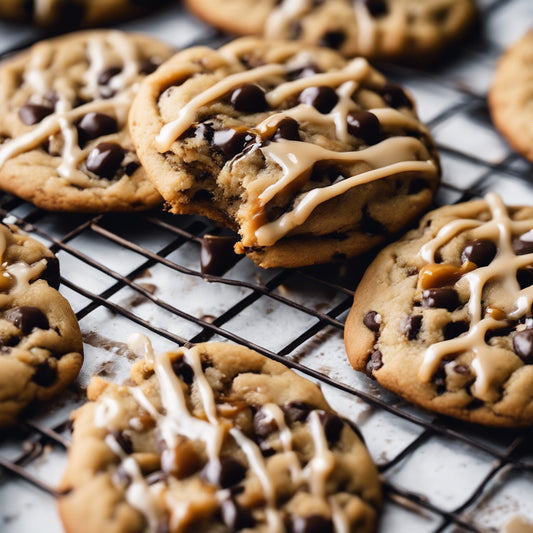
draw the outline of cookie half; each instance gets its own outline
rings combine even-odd
[[[133,386],[119,386],[95,377],[88,389],[90,402],[75,412],[73,440],[62,487],[70,492],[59,500],[60,513],[67,533],[171,531],[233,532],[300,531],[325,533],[342,530],[357,533],[374,531],[381,496],[377,472],[353,424],[332,412],[318,387],[285,367],[243,347],[221,343],[208,343],[155,356],[148,348],[146,360],[137,362],[132,369]]]
[[[495,426],[523,426],[533,424],[533,207],[506,207],[496,193],[489,193],[485,199],[436,209],[421,220],[419,229],[411,231],[401,240],[385,248],[369,267],[354,296],[354,304],[346,323],[345,336],[347,355],[355,369],[365,371],[385,387],[427,409],[473,422]]]
[[[178,53],[142,83],[130,112],[130,129],[141,163],[173,212],[203,214],[239,232],[242,238],[236,249],[263,267],[289,267],[328,262],[338,257],[352,257],[370,249],[417,218],[430,205],[441,175],[435,146],[428,129],[418,120],[412,98],[399,86],[389,82],[362,57],[349,61],[330,49],[306,47],[297,43],[275,42],[245,37],[216,50],[198,46]]]
[[[158,205],[162,200],[140,165],[127,130],[127,117],[133,97],[141,80],[172,53],[168,46],[149,37],[112,30],[101,30],[71,34],[39,43],[0,65],[0,188],[48,210],[92,212],[143,210]]]
[[[207,22],[228,32],[240,35],[262,35],[270,39],[296,40],[308,44],[328,46],[350,57],[361,55],[375,60],[404,61],[416,63],[432,59],[446,51],[470,29],[478,16],[474,0],[280,0],[187,0],[187,4],[192,11]]]
[[[165,0],[33,0],[1,0],[0,5],[0,17],[23,21],[30,21],[39,26],[64,30],[66,28],[73,29],[116,22],[140,15],[163,4]]]
[[[2,224],[0,228],[0,254],[1,258],[0,279],[0,428],[15,423],[20,412],[32,402],[48,400],[62,391],[75,380],[82,364],[82,341],[78,322],[68,302],[56,291],[60,284],[58,259],[44,245],[18,231],[14,226],[8,227]]]
[[[493,122],[514,149],[533,162],[533,30],[530,30],[502,56],[497,66],[493,82],[488,95],[489,108]]]

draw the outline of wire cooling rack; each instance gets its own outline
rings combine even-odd
[[[242,344],[285,364],[320,384],[332,406],[359,425],[383,478],[385,499],[379,533],[496,532],[512,517],[520,515],[533,522],[533,432],[482,428],[431,414],[411,406],[350,367],[346,359],[342,337],[345,319],[352,302],[354,290],[372,255],[342,263],[295,270],[261,270],[242,257],[222,276],[201,276],[200,253],[202,236],[214,228],[205,218],[170,215],[159,210],[132,215],[105,214],[95,216],[49,213],[9,195],[0,194],[0,214],[51,247],[61,260],[61,290],[76,311],[84,337],[85,363],[77,383],[55,402],[31,413],[31,418],[0,434],[0,532],[21,533],[37,528],[44,533],[63,531],[55,510],[56,487],[65,465],[70,436],[69,414],[85,400],[85,387],[93,374],[120,382],[127,377],[133,355],[125,345],[130,332],[146,332],[157,350],[207,340],[225,340]],[[509,203],[533,204],[533,166],[511,150],[493,127],[485,103],[496,62],[503,50],[533,24],[532,0],[482,0],[482,27],[447,63],[425,71],[381,65],[388,78],[402,83],[415,94],[422,119],[430,126],[440,150],[444,176],[435,204],[455,203],[496,191]],[[120,25],[122,29],[146,31],[179,46],[201,43],[215,44],[225,38],[174,6],[153,17]],[[10,29],[0,47],[2,57],[26,46],[36,36]]]

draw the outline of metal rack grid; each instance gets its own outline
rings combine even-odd
[[[91,375],[98,374],[120,382],[126,377],[131,357],[124,343],[130,331],[146,331],[157,349],[209,340],[226,340],[248,346],[320,383],[331,405],[358,423],[382,475],[386,497],[379,532],[496,532],[510,515],[521,514],[533,521],[533,434],[531,430],[498,430],[477,427],[419,410],[386,391],[370,379],[352,370],[345,358],[342,337],[344,322],[352,302],[354,290],[372,254],[342,263],[294,270],[261,270],[243,257],[221,277],[201,276],[199,255],[202,236],[214,228],[208,220],[190,216],[176,217],[157,210],[135,215],[104,214],[95,216],[49,213],[6,194],[0,196],[0,214],[49,245],[59,258],[62,266],[61,291],[74,307],[84,335],[86,362],[77,384],[50,406],[33,412],[30,419],[0,437],[0,532],[26,532],[39,516],[41,531],[62,531],[54,510],[55,486],[61,474],[69,444],[69,413],[84,401],[84,388]],[[480,2],[485,27],[449,63],[432,72],[383,65],[386,76],[409,87],[419,102],[421,117],[428,123],[438,143],[445,175],[435,203],[442,204],[468,200],[494,189],[509,203],[533,203],[532,166],[509,148],[491,125],[484,98],[495,64],[503,49],[533,23],[533,6],[529,0],[486,0]],[[200,30],[194,41],[213,43],[222,38],[207,27]]]

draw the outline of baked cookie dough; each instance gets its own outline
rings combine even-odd
[[[429,60],[448,50],[450,46],[466,33],[476,19],[477,12],[474,0],[252,0],[187,0],[187,4],[192,11],[207,22],[226,31],[239,35],[262,35],[269,39],[281,39],[296,40],[309,44],[327,46],[338,50],[343,54],[350,57],[361,55],[376,60],[420,62]]]
[[[524,426],[533,424],[533,207],[506,207],[496,193],[490,193],[482,200],[443,207],[429,213],[422,219],[419,229],[411,231],[401,240],[385,248],[369,267],[354,296],[354,304],[346,323],[345,336],[347,355],[355,369],[365,371],[385,387],[427,409],[469,421],[494,426]]]
[[[76,379],[82,363],[82,340],[77,320],[69,304],[57,290],[60,284],[58,259],[44,245],[18,231],[14,226],[0,225],[0,427],[8,426],[15,423],[20,412],[32,402],[48,400],[62,391]]]
[[[417,218],[430,205],[440,178],[438,155],[428,129],[418,120],[413,100],[401,87],[388,81],[362,57],[347,61],[335,51],[285,42],[273,42],[255,38],[241,38],[217,50],[199,46],[178,53],[142,83],[130,112],[130,131],[140,159],[149,176],[174,213],[197,213],[211,218],[241,234],[236,249],[263,267],[291,267],[327,262],[340,257],[352,257],[370,249]]]
[[[498,63],[492,85],[490,89],[488,99],[491,116],[495,125],[514,149],[533,162],[533,29],[527,33],[504,54]]]
[[[151,184],[140,165],[127,130],[127,117],[132,99],[140,81],[160,63],[171,55],[170,47],[149,37],[112,30],[100,30],[75,33],[41,42],[0,65],[0,188],[48,210],[92,212],[141,210],[156,206],[161,202],[160,196]]]
[[[318,387],[285,367],[243,347],[222,343],[208,343],[155,356],[146,338],[139,335],[137,341],[146,347],[146,359],[137,362],[130,371],[134,386],[119,386],[95,377],[88,388],[90,402],[75,412],[73,440],[62,488],[71,491],[59,500],[60,515],[68,533],[169,532],[231,533],[236,531],[332,533],[336,531],[373,532],[381,497],[377,471],[354,425],[331,411]]]
[[[141,14],[163,4],[165,0],[1,0],[0,5],[0,17],[10,19],[25,21],[30,21],[40,26],[51,28],[63,29],[67,28],[72,29],[121,21]]]

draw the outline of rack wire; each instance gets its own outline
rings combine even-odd
[[[201,274],[199,253],[203,235],[213,230],[213,223],[196,216],[173,216],[159,210],[136,214],[73,215],[46,212],[10,195],[0,193],[0,215],[44,242],[59,256],[62,267],[61,290],[72,303],[84,335],[87,368],[79,383],[46,409],[38,410],[8,433],[0,433],[0,532],[25,531],[19,516],[25,509],[11,500],[14,490],[33,493],[30,501],[42,501],[49,510],[60,495],[55,486],[69,446],[69,412],[84,401],[84,387],[91,374],[109,375],[117,380],[126,375],[129,354],[114,333],[139,328],[162,343],[181,345],[220,339],[244,345],[285,364],[322,385],[334,405],[358,423],[381,473],[386,497],[379,532],[496,532],[508,516],[520,513],[533,520],[533,429],[503,430],[476,427],[417,409],[351,369],[343,353],[342,332],[357,284],[373,254],[336,264],[292,270],[261,270],[242,257],[222,277]],[[529,0],[485,0],[479,5],[486,25],[449,63],[431,72],[383,65],[386,76],[411,88],[421,105],[421,114],[433,132],[442,158],[444,176],[436,204],[453,203],[481,196],[491,189],[498,192],[510,203],[533,203],[532,165],[511,151],[492,126],[486,107],[486,92],[493,68],[505,45],[518,37],[526,22],[533,23],[533,7]],[[225,38],[206,28],[195,42],[217,43]]]

